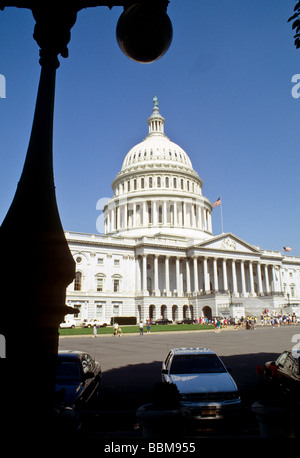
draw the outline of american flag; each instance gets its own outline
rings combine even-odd
[[[290,247],[283,247],[283,250],[287,252],[288,250],[289,252],[292,251],[292,248]]]
[[[219,205],[221,205],[221,201],[220,197],[214,202],[213,207],[215,207]]]

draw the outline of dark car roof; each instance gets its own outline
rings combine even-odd
[[[77,358],[81,359],[85,356],[83,355],[87,355],[87,353],[82,351],[66,350],[61,350],[59,351],[57,356],[61,358]]]

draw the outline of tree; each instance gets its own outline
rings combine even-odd
[[[300,1],[297,1],[297,2],[294,8],[294,12],[295,12],[288,20],[288,22],[295,20],[294,21],[292,25],[292,29],[295,30],[296,34],[294,36],[295,41],[294,42],[295,47],[298,49],[300,48],[300,18],[299,20],[300,12]]]

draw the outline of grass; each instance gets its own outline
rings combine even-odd
[[[214,325],[204,325],[196,324],[188,325],[176,324],[172,325],[152,325],[150,329],[151,333],[158,332],[191,331],[195,331],[210,330],[214,329]],[[78,327],[71,329],[60,329],[58,333],[62,336],[90,335],[93,335],[93,328],[83,328]],[[138,324],[133,326],[121,326],[123,334],[139,333],[139,328]],[[112,325],[107,327],[98,327],[98,335],[113,335],[113,329]],[[144,326],[144,333],[148,332],[147,331],[146,326]]]

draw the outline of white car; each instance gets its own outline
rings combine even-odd
[[[96,325],[98,327],[104,327],[108,326],[108,323],[106,321],[102,321],[97,319],[88,320],[86,319],[81,323],[81,327],[85,327],[90,328],[95,326]]]
[[[237,407],[240,407],[241,402],[236,383],[231,376],[222,361],[212,350],[205,348],[176,348],[171,350],[162,365],[162,381],[172,383],[176,385],[179,391],[181,399],[181,404],[189,410],[192,418],[199,419],[218,419],[223,418],[227,414],[235,412]]]
[[[76,321],[74,320],[66,320],[60,324],[60,328],[75,328],[76,324]]]

